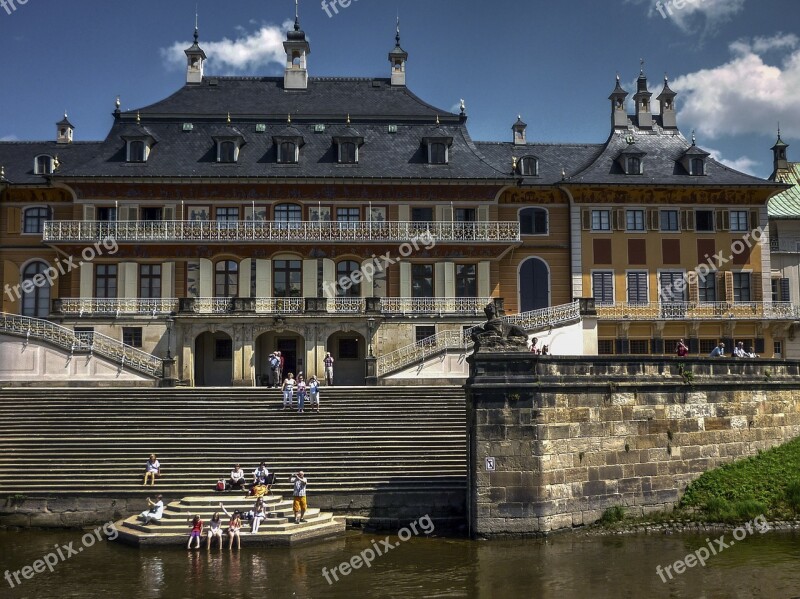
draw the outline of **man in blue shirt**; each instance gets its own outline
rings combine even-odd
[[[724,343],[720,342],[718,346],[714,348],[715,349],[711,352],[710,357],[725,357],[724,350],[725,346]]]

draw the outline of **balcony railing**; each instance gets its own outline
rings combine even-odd
[[[81,318],[85,315],[95,315],[99,314],[106,315],[113,314],[117,316],[124,315],[164,315],[178,310],[179,303],[177,298],[161,299],[138,299],[78,298],[62,298],[54,304],[54,312],[60,312],[66,314],[78,314]]]
[[[127,367],[154,377],[162,377],[164,369],[163,361],[157,357],[125,344],[117,340],[95,332],[77,332],[48,321],[15,315],[0,313],[0,332],[23,337],[39,339],[68,350],[71,354],[76,351],[95,353],[110,359],[120,365],[120,368]]]
[[[377,375],[382,376],[426,359],[445,350],[460,350],[465,354],[471,351],[474,345],[471,336],[476,327],[461,331],[453,330],[443,331],[413,344],[401,348],[393,352],[377,357]],[[579,300],[568,304],[522,313],[501,319],[511,324],[515,324],[532,333],[552,327],[563,326],[581,319],[580,304]]]
[[[786,240],[782,239],[773,238],[770,239],[770,251],[774,253],[800,253],[800,240],[794,239],[790,239]]]
[[[385,314],[400,314],[404,315],[431,314],[441,315],[446,314],[481,316],[485,307],[494,300],[488,298],[381,298],[381,311]]]
[[[298,314],[302,314],[304,310],[304,298],[256,298],[255,303],[255,309],[257,313],[268,314],[285,314],[289,315]]]
[[[187,221],[51,221],[45,223],[43,237],[44,242],[68,242],[91,243],[111,238],[120,243],[176,242],[221,243],[248,243],[335,242],[393,242],[398,243],[415,242],[414,252],[433,242],[470,243],[512,243],[520,241],[520,226],[518,222],[457,222],[453,221],[421,222],[400,221],[396,222],[275,222],[269,221],[249,222]]]
[[[606,304],[600,303],[596,305],[598,316],[601,320],[776,320],[797,319],[800,315],[800,307],[787,302],[715,302],[711,303],[693,302],[680,302],[678,303],[628,303]]]

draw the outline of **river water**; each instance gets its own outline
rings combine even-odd
[[[485,541],[438,538],[412,538],[402,542],[390,536],[391,551],[381,542],[387,537],[351,532],[339,540],[293,548],[244,548],[240,551],[170,548],[138,549],[105,540],[84,545],[83,531],[0,532],[1,571],[8,570],[14,589],[6,579],[0,581],[0,597],[21,598],[232,598],[245,597],[276,598],[344,598],[379,597],[404,599],[453,597],[586,599],[653,598],[752,598],[787,599],[800,597],[800,534],[773,531],[751,535],[710,558],[705,567],[696,566],[662,583],[655,567],[669,565],[707,545],[706,538],[718,538],[722,533],[699,536],[695,534],[612,536],[559,535],[545,540]],[[16,584],[12,573],[69,543],[79,552],[57,563],[52,573],[46,570]],[[336,579],[322,576],[339,564],[376,547],[385,552],[368,567],[362,567]]]

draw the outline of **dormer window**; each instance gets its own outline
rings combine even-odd
[[[238,154],[238,149],[236,144],[232,141],[225,141],[217,143],[218,151],[218,162],[223,163],[233,163],[237,162]]]
[[[531,176],[533,177],[538,176],[538,162],[537,158],[528,156],[529,157],[523,157],[518,163],[518,170],[520,175],[525,176]]]
[[[359,148],[364,142],[364,138],[357,130],[352,127],[349,115],[347,116],[347,126],[336,135],[333,139],[338,148],[338,162],[341,164],[357,164],[359,161]]]
[[[617,159],[618,165],[626,175],[639,175],[643,174],[643,160],[646,155],[646,153],[638,149],[634,141],[630,139],[626,148],[621,151]]]
[[[693,176],[701,176],[705,175],[705,161],[701,158],[693,158],[690,163],[690,174]]]
[[[144,141],[138,140],[128,141],[128,155],[127,162],[140,163],[146,162],[149,148],[147,146]]]
[[[353,142],[343,142],[339,144],[339,162],[343,164],[354,164],[358,162],[358,158],[357,156],[358,150],[356,144]]]
[[[46,155],[42,155],[35,158],[34,173],[38,175],[48,175],[53,174],[54,168],[54,161],[52,156]]]
[[[691,176],[705,176],[706,159],[711,155],[709,153],[697,147],[693,136],[692,142],[692,146],[687,149],[680,161],[687,173]]]
[[[448,163],[448,147],[443,143],[436,142],[438,143],[431,143],[428,147],[429,156],[428,157],[429,164],[438,165],[443,165]]]
[[[150,152],[156,142],[155,138],[146,127],[142,126],[140,117],[137,113],[136,124],[126,128],[121,135],[126,144],[126,160],[130,163],[147,163]]]
[[[428,164],[435,165],[444,165],[449,164],[449,149],[453,142],[453,138],[446,133],[440,126],[438,117],[437,116],[436,127],[429,132],[427,136],[423,138],[423,143],[427,148],[427,152]]]
[[[278,146],[278,163],[287,164],[295,164],[299,162],[299,150],[297,144],[291,141],[283,141]]]
[[[638,157],[628,157],[626,163],[626,174],[631,175],[637,175],[642,174],[642,160]]]
[[[241,148],[245,145],[245,138],[239,130],[231,125],[231,118],[228,114],[227,122],[227,126],[215,130],[213,138],[216,143],[217,155],[217,163],[233,164],[237,162]]]

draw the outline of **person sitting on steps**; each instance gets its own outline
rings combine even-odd
[[[145,471],[144,476],[143,486],[146,486],[149,478],[151,482],[151,486],[153,486],[155,482],[155,478],[161,474],[160,469],[160,464],[155,454],[151,454],[147,462]]]
[[[162,495],[158,494],[155,498],[155,502],[148,497],[147,500],[148,509],[144,511],[140,514],[140,518],[146,526],[152,521],[160,522],[163,516],[164,505],[162,499]]]
[[[228,489],[234,489],[241,490],[246,482],[245,475],[243,470],[237,462],[232,470],[230,476],[228,483]]]

